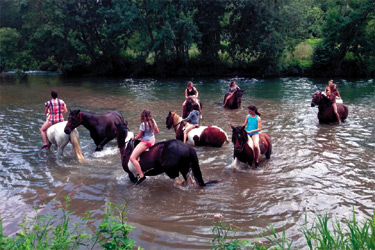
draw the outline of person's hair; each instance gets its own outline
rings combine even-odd
[[[251,110],[255,112],[255,114],[259,115],[260,117],[261,115],[257,109],[256,106],[252,105],[249,105],[248,108],[248,110]]]
[[[52,90],[51,93],[51,97],[54,99],[56,99],[58,95],[58,93],[54,90]]]
[[[193,111],[194,110],[198,110],[199,112],[199,105],[196,103],[195,102],[192,106]]]
[[[337,85],[336,84],[332,84],[330,87],[330,91],[332,92],[336,92],[337,90]]]
[[[233,79],[230,84],[231,87],[235,85],[236,83]]]
[[[189,88],[189,86],[193,87],[193,82],[191,81],[190,80],[187,84],[187,88]]]
[[[146,110],[146,109],[142,111],[141,116],[141,121],[145,123],[145,130],[146,128],[147,130],[147,126],[146,124],[148,124],[148,128],[151,128],[149,129],[154,130],[154,123],[150,110]]]

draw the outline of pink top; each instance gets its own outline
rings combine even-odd
[[[46,102],[45,107],[46,108],[49,110],[49,115],[50,113],[48,120],[52,122],[52,124],[53,124],[64,121],[63,114],[65,103],[63,100],[57,98],[55,99],[51,99],[50,101]]]

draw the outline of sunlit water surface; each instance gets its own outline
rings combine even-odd
[[[285,228],[287,236],[293,239],[295,247],[305,247],[305,241],[300,231],[307,215],[311,223],[315,217],[314,212],[327,213],[340,219],[350,218],[354,209],[359,220],[371,215],[375,205],[375,130],[375,84],[373,79],[335,80],[349,112],[348,120],[340,125],[320,125],[317,119],[317,108],[310,107],[311,97],[316,90],[323,90],[328,79],[291,78],[263,79],[236,78],[238,85],[244,90],[243,103],[244,108],[236,110],[223,109],[220,105],[231,79],[119,79],[97,78],[62,79],[56,76],[30,76],[25,80],[17,80],[11,77],[0,78],[0,159],[1,215],[3,219],[5,235],[15,233],[24,216],[34,216],[33,207],[38,207],[41,214],[56,214],[64,196],[70,196],[74,220],[78,220],[88,210],[101,219],[108,202],[119,204],[128,203],[128,222],[136,228],[131,234],[137,245],[149,249],[208,249],[213,236],[211,230],[214,214],[221,213],[228,222],[240,228],[239,239],[260,240],[271,224],[279,233]],[[233,144],[225,144],[222,148],[196,147],[204,180],[218,180],[219,184],[205,188],[193,186],[178,186],[166,176],[150,177],[142,185],[134,186],[122,169],[119,152],[115,141],[108,144],[102,152],[94,152],[95,146],[86,129],[79,126],[81,146],[88,164],[78,163],[69,144],[65,150],[65,157],[58,160],[55,147],[48,151],[39,151],[42,142],[39,129],[44,120],[44,102],[48,100],[51,89],[56,89],[69,108],[100,113],[110,110],[119,110],[128,122],[131,130],[137,132],[140,122],[140,114],[143,109],[150,109],[161,130],[156,139],[160,141],[174,138],[174,131],[165,129],[165,119],[169,111],[181,111],[181,105],[184,100],[184,89],[188,80],[193,80],[203,104],[203,116],[202,125],[216,125],[222,128],[231,136],[231,125],[243,125],[247,105],[252,104],[257,106],[262,115],[262,130],[270,135],[273,145],[273,153],[270,160],[261,157],[261,168],[256,170],[241,167],[236,173],[231,169]]]

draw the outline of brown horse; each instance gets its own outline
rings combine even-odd
[[[174,139],[157,143],[141,154],[139,160],[142,170],[146,176],[156,176],[164,173],[172,179],[179,177],[180,172],[186,182],[190,169],[194,177],[199,186],[204,186],[217,183],[217,181],[204,182],[200,168],[196,151],[191,147],[178,140]],[[127,136],[131,133],[125,124],[116,124],[118,134],[117,138],[118,146],[120,150],[122,166],[125,172],[127,172],[131,181],[136,183],[136,178],[130,168],[131,167],[135,168],[129,160],[132,153],[139,140],[136,141],[128,138],[134,136]]]
[[[311,103],[311,107],[318,106],[318,117],[319,123],[326,123],[326,124],[330,123],[337,122],[337,118],[335,114],[333,109],[332,104],[328,97],[323,94],[319,91],[318,91],[313,94]],[[337,110],[340,117],[341,121],[343,121],[347,118],[348,114],[348,107],[343,104],[337,103]]]
[[[194,128],[188,133],[187,142],[188,144],[198,146],[204,146],[221,147],[225,142],[229,142],[226,132],[222,129],[216,126],[199,126],[198,128]],[[175,112],[169,112],[169,113],[166,119],[166,127],[169,129],[174,128],[176,135],[176,139],[183,141],[183,131],[184,125],[188,122],[181,122],[182,120],[180,116]]]
[[[242,103],[242,97],[244,90],[238,89],[237,89],[230,98],[229,98],[224,106],[225,108],[234,109],[240,108]],[[225,101],[225,100],[230,93],[226,93],[224,97],[224,99],[223,104]]]
[[[248,135],[246,131],[244,126],[239,126],[235,127],[231,125],[232,129],[232,141],[234,145],[234,151],[233,155],[234,159],[232,166],[235,170],[238,162],[239,161],[246,163],[251,167],[255,157],[254,153],[253,144],[251,139]],[[270,156],[272,152],[272,145],[270,137],[265,133],[259,133],[259,150],[260,154],[266,155],[266,159],[270,159]]]
[[[127,125],[127,122],[124,121],[122,114],[117,111],[109,111],[104,114],[96,114],[88,112],[77,110],[71,110],[68,119],[68,121],[65,127],[64,132],[69,135],[71,131],[82,124],[86,128],[90,131],[90,136],[94,141],[96,145],[96,151],[101,151],[106,144],[113,139],[117,137],[117,133],[116,124],[123,124]]]
[[[195,102],[195,101],[192,97],[188,97],[186,101],[185,105],[183,109],[183,112],[182,117],[185,118],[187,117],[192,110],[192,106]],[[202,104],[200,100],[198,98],[197,100],[200,107],[200,113],[202,109]]]

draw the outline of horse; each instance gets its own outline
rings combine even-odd
[[[334,112],[332,105],[328,97],[323,94],[319,91],[317,91],[312,95],[311,107],[318,106],[318,117],[319,123],[323,123],[328,124],[330,123],[337,122],[337,117]],[[336,103],[337,107],[337,110],[340,117],[341,121],[343,121],[347,118],[348,114],[348,109],[345,105],[340,103]]]
[[[109,111],[104,114],[96,114],[88,112],[77,110],[71,110],[68,119],[68,121],[65,127],[64,132],[69,135],[72,130],[76,128],[82,124],[84,127],[90,131],[90,136],[94,141],[97,147],[96,147],[95,151],[101,151],[106,144],[113,139],[117,137],[117,133],[116,124],[128,124],[124,120],[122,114],[117,111]]]
[[[64,129],[67,123],[67,121],[63,121],[65,122],[60,122],[55,124],[48,128],[46,132],[48,141],[49,141],[49,147],[53,144],[57,146],[58,156],[63,156],[63,153],[64,149],[69,142],[71,142],[74,151],[76,155],[78,160],[81,164],[86,162],[83,155],[80,145],[79,140],[79,134],[77,130],[77,129],[72,130],[69,136],[68,134],[64,133]]]
[[[189,115],[192,110],[192,105],[197,102],[192,97],[188,97],[185,104],[184,109],[183,107],[183,112],[182,117],[185,118]],[[200,107],[200,113],[202,109],[202,101],[201,103],[200,99],[197,99],[197,101]]]
[[[229,142],[226,132],[222,129],[216,126],[200,126],[191,130],[188,134],[187,139],[187,143],[191,145],[200,146],[204,146],[221,147],[225,142]],[[180,116],[175,112],[169,112],[169,113],[166,119],[166,125],[167,129],[171,129],[173,127],[175,131],[176,135],[176,139],[183,141],[183,133],[184,125],[182,124],[182,120]],[[186,123],[188,122],[183,122]]]
[[[253,145],[253,141],[247,133],[244,126],[239,126],[235,127],[231,125],[232,131],[232,141],[234,145],[234,151],[233,155],[234,159],[232,166],[235,170],[238,162],[239,161],[246,163],[251,167],[255,157]],[[259,133],[259,147],[258,152],[261,154],[266,156],[266,159],[270,159],[270,156],[272,152],[272,145],[270,137],[265,133]]]
[[[186,182],[190,169],[191,169],[194,177],[199,186],[205,186],[208,184],[217,183],[217,181],[212,181],[205,183],[202,176],[196,151],[191,147],[175,139],[169,140],[157,143],[141,154],[139,160],[143,173],[147,176],[156,176],[165,173],[169,178],[174,179],[179,176],[180,172]],[[136,178],[130,168],[131,167],[135,169],[132,163],[129,161],[131,154],[136,146],[139,142],[139,140],[128,139],[133,136],[128,136],[129,130],[125,124],[116,124],[118,133],[117,140],[118,146],[120,150],[122,166],[125,172],[128,173],[129,179],[134,183],[136,182]]]
[[[237,89],[230,98],[229,98],[224,106],[225,107],[231,109],[236,109],[241,107],[242,99],[242,97],[244,90],[241,89]],[[225,100],[230,93],[226,93],[224,97],[224,99],[223,104],[225,101]]]

